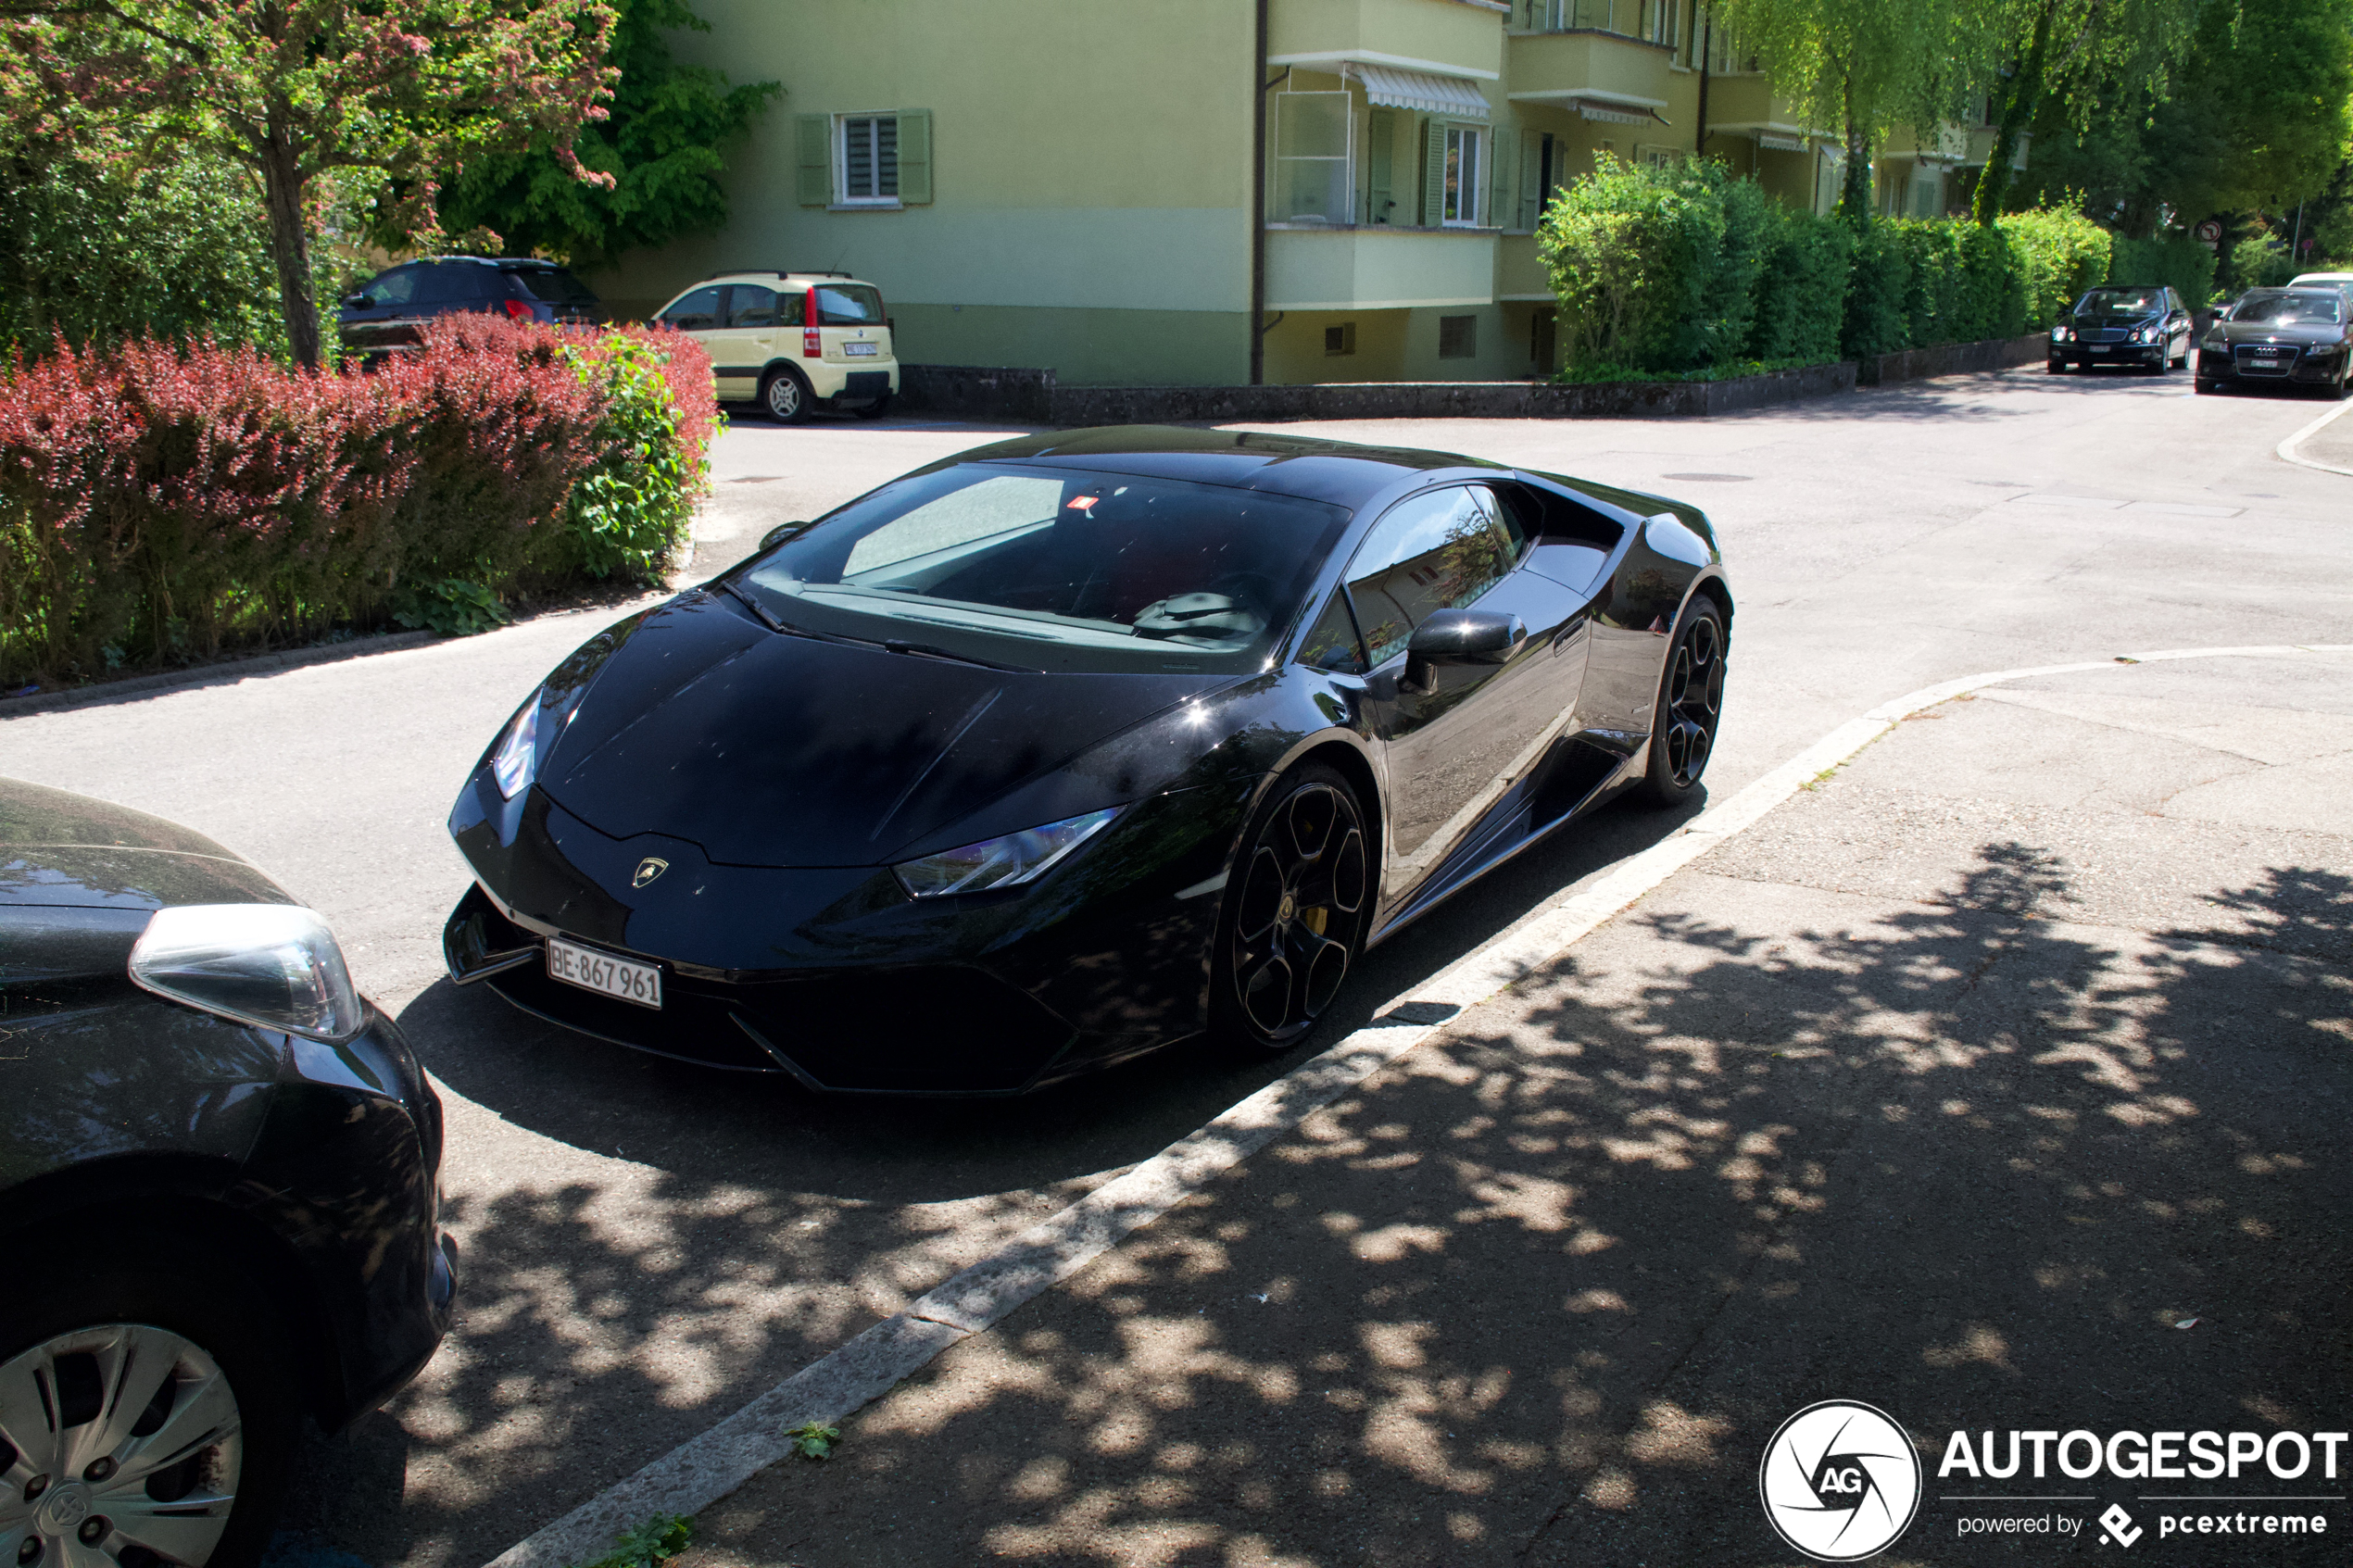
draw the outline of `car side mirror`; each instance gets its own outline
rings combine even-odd
[[[765,551],[791,539],[810,526],[807,521],[797,521],[779,524],[762,535],[759,546],[760,550]]]
[[[1416,627],[1408,642],[1404,688],[1426,693],[1435,688],[1435,666],[1446,664],[1504,664],[1525,646],[1529,633],[1520,618],[1509,613],[1471,609],[1449,609],[1433,613]]]
[[[366,294],[355,292],[344,297],[342,304],[346,308],[364,308],[368,303]]]

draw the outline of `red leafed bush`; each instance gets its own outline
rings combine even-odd
[[[598,337],[472,315],[438,322],[421,349],[366,373],[295,371],[248,350],[144,344],[88,354],[68,346],[0,372],[0,683],[87,678],[113,668],[170,664],[235,646],[312,638],[334,625],[378,625],[407,585],[456,582],[496,593],[522,584],[552,585],[581,569],[565,537],[575,483],[614,462],[610,382],[582,369],[598,358]],[[707,358],[693,341],[661,334],[661,379],[673,408],[658,428],[676,449],[657,455],[698,489],[716,414]],[[681,533],[692,495],[673,503],[655,536],[664,547]],[[639,576],[653,574],[660,550],[628,558]]]

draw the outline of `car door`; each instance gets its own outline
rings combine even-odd
[[[720,330],[724,290],[717,285],[695,289],[670,305],[656,318],[657,323],[686,333],[704,345],[708,353]],[[722,381],[717,395],[723,398],[742,398],[753,395],[753,389],[732,390],[730,382]],[[731,384],[741,387],[739,377]]]
[[[345,347],[365,353],[379,350],[400,341],[403,330],[414,328],[414,297],[422,268],[413,264],[390,269],[363,285],[339,313],[339,329]],[[414,342],[412,330],[406,340]]]
[[[1366,714],[1387,778],[1389,819],[1384,835],[1388,908],[1401,907],[1432,884],[1450,854],[1470,844],[1505,795],[1532,773],[1573,711],[1579,661],[1561,653],[1581,607],[1579,595],[1554,580],[1522,568],[1530,543],[1522,525],[1486,485],[1445,485],[1401,499],[1376,523],[1346,572],[1346,586],[1371,667],[1366,682]],[[1426,690],[1406,678],[1406,647],[1414,627],[1439,609],[1473,608],[1517,615],[1529,635],[1506,663],[1432,665]]]
[[[757,395],[759,380],[765,366],[782,352],[775,345],[781,316],[778,293],[764,286],[738,283],[726,287],[718,327],[706,341],[720,384],[721,397],[746,400]]]

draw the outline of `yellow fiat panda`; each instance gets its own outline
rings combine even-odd
[[[891,325],[878,290],[870,284],[833,272],[733,271],[713,275],[677,296],[657,314],[654,323],[689,333],[703,344],[711,358],[721,401],[752,401],[782,423],[802,423],[815,408],[834,408],[869,419],[885,411],[900,386],[899,364],[894,358]]]

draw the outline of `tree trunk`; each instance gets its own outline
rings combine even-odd
[[[1993,145],[1976,188],[1972,215],[1980,225],[1991,227],[1998,221],[2013,175],[2012,165],[2019,141],[2039,107],[2049,44],[2057,8],[2056,0],[2046,0],[2038,14],[2027,53],[2014,69],[2003,97]]]
[[[1850,115],[1845,127],[1845,158],[1838,215],[1858,232],[1869,226],[1872,216],[1873,197],[1870,161],[1870,140],[1867,132]]]
[[[260,150],[259,163],[283,319],[295,362],[306,369],[317,369],[321,360],[321,333],[312,282],[304,202],[306,182],[300,174],[294,153],[282,135],[274,135]]]

